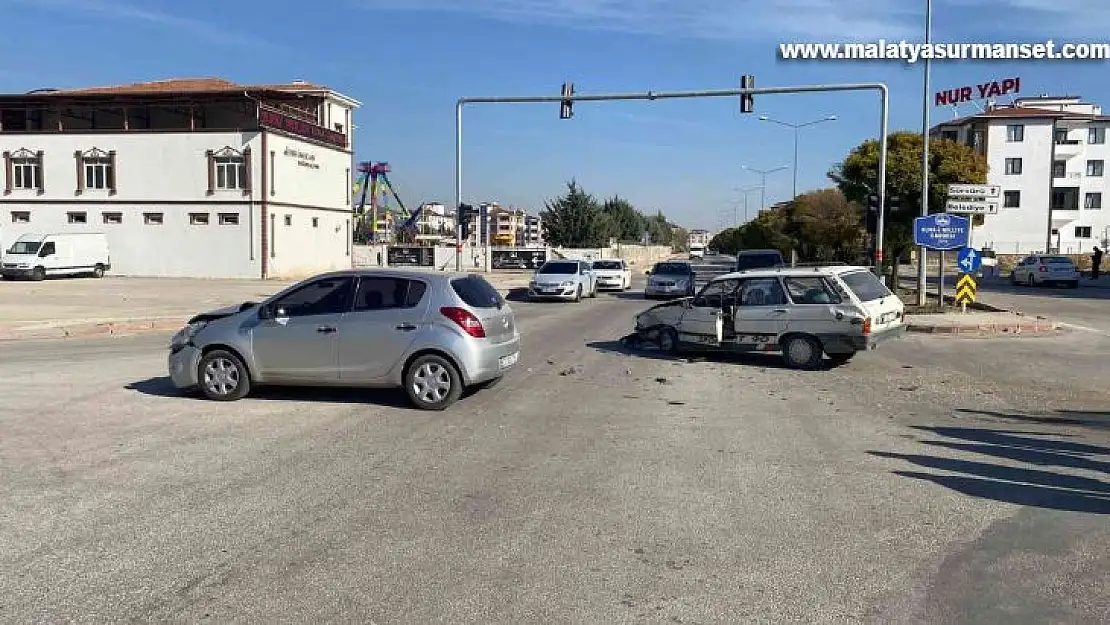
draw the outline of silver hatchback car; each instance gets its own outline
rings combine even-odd
[[[322,274],[298,283],[260,303],[248,303],[195,316],[171,341],[168,370],[174,384],[178,389],[198,390],[211,400],[238,400],[260,385],[379,387],[402,387],[416,408],[441,411],[458,400],[466,388],[494,386],[518,362],[520,342],[513,311],[495,288],[479,275],[395,270],[352,270]]]

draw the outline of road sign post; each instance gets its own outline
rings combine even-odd
[[[970,273],[963,273],[957,282],[956,293],[956,300],[961,306],[963,312],[966,313],[967,305],[976,301],[977,284],[974,275]]]

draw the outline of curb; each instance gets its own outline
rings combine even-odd
[[[931,334],[964,335],[976,335],[980,336],[998,334],[1020,335],[1025,334],[1047,334],[1057,331],[1060,327],[1058,323],[1048,321],[1037,323],[968,324],[960,325],[906,325],[907,332]]]
[[[28,340],[86,338],[119,335],[132,335],[150,332],[171,332],[181,329],[192,314],[178,318],[157,317],[153,318],[125,320],[89,324],[75,323],[50,327],[5,329],[0,326],[0,342]],[[517,289],[526,288],[526,284],[520,286],[497,288],[504,296]]]

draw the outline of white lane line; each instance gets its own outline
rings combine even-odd
[[[1110,332],[1104,330],[1081,325],[1064,322],[1058,322],[1061,327],[1087,332],[1094,333],[1106,336],[1110,336]]]

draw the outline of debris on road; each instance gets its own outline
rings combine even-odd
[[[560,371],[559,376],[566,376],[575,375],[581,372],[581,367],[577,366],[571,366]]]

